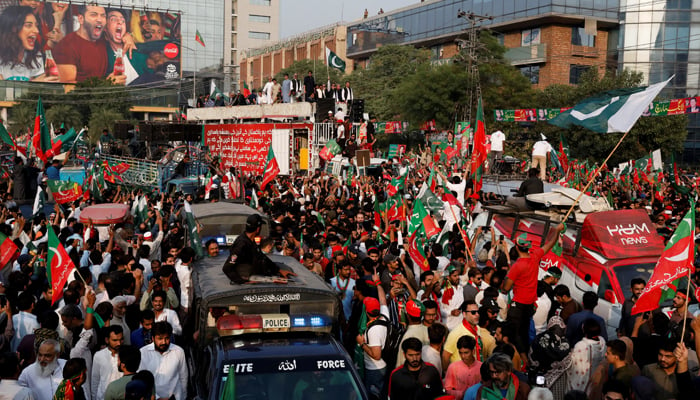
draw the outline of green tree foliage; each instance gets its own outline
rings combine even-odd
[[[47,121],[57,127],[64,123],[67,129],[72,127],[79,131],[83,126],[87,125],[91,128],[98,126],[102,126],[97,133],[90,131],[89,137],[99,137],[102,129],[106,128],[112,130],[114,121],[128,119],[132,105],[130,98],[138,95],[137,91],[143,91],[143,88],[132,89],[113,84],[111,80],[99,78],[90,78],[76,85],[68,94],[63,91],[63,85],[57,85],[31,86],[27,93],[18,99],[18,104],[11,109],[10,114],[11,131],[15,134],[19,132],[24,133],[28,129],[32,130],[36,113],[37,102],[40,94],[44,105]],[[106,119],[107,115],[111,117],[111,122]]]
[[[687,135],[687,118],[684,114],[679,116],[641,117],[610,160],[610,165],[642,157],[657,149],[661,149],[663,155],[681,151]],[[549,108],[572,106],[584,99],[610,90],[642,86],[642,73],[626,70],[615,74],[609,73],[599,77],[595,70],[591,70],[583,75],[581,83],[576,86],[553,85],[537,93],[535,102],[522,102],[530,107]],[[573,127],[567,131],[544,122],[537,122],[525,134],[521,134],[519,139],[524,146],[529,146],[537,140],[540,132],[545,134],[553,146],[558,148],[560,133],[564,135],[569,145],[572,158],[587,159],[592,162],[602,162],[618,142],[621,134],[598,134],[583,128]],[[512,130],[515,124],[507,124],[510,129],[504,131]]]
[[[365,99],[365,110],[375,114],[379,120],[392,120],[403,115],[402,111],[392,100],[396,98],[395,91],[404,82],[412,78],[428,64],[430,59],[430,51],[425,49],[417,49],[411,46],[387,45],[377,49],[370,59],[367,68],[356,68],[348,79],[354,89],[355,98]],[[420,82],[419,86],[430,82]]]
[[[54,128],[58,129],[63,124],[68,129],[72,127],[79,131],[82,124],[83,119],[77,108],[72,105],[66,104],[53,104],[46,112],[46,118],[49,124],[53,124]]]
[[[98,141],[103,129],[112,130],[115,121],[123,119],[123,114],[106,106],[94,108],[90,115],[90,118],[88,123],[89,131],[88,135],[90,143],[94,144]]]

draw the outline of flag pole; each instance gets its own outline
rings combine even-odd
[[[457,225],[461,235],[465,244],[465,248],[469,257],[470,260],[474,261],[473,256],[471,252],[469,244],[467,241],[467,237],[459,222],[460,221],[457,221],[456,215],[453,209],[451,204],[447,206],[450,210],[452,214],[453,218],[456,222],[454,223]]]
[[[689,295],[691,283],[691,272],[689,267],[688,270],[688,280],[686,292],[686,311],[689,298]],[[680,339],[681,342],[683,342],[686,330],[687,320],[687,319],[689,319],[684,316],[683,317],[683,322],[682,333]]]
[[[587,182],[586,186],[582,189],[577,197],[574,201],[570,208],[567,212],[562,221],[566,221],[569,216],[572,212],[580,200],[583,195],[590,186],[601,170],[603,165],[606,165],[608,161],[614,153],[619,147],[630,131],[626,131],[622,136],[616,145],[609,154],[606,158],[595,171]]]

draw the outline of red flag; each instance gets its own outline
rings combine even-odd
[[[41,98],[39,98],[36,112],[34,130],[32,141],[37,157],[46,163],[48,157],[53,156],[51,136],[45,119],[43,103],[42,103]]]
[[[483,165],[486,161],[487,157],[486,144],[485,123],[484,121],[482,101],[479,97],[477,109],[477,125],[474,140],[473,151],[470,166],[470,171],[473,177],[474,185],[474,194],[481,190],[482,185]]]
[[[631,310],[632,315],[656,309],[663,301],[673,297],[677,288],[672,283],[682,277],[689,275],[690,271],[693,266],[695,245],[694,244],[695,220],[695,204],[691,201],[690,209],[676,229],[657,262],[649,282]]]
[[[263,172],[263,177],[261,186],[261,190],[264,190],[265,186],[273,180],[280,173],[280,169],[275,156],[271,145],[270,145],[265,165]]]
[[[68,279],[70,271],[75,268],[63,245],[59,241],[52,226],[48,226],[48,249],[47,272],[52,291],[52,304],[54,304],[63,297],[63,289]]]
[[[9,264],[14,261],[19,254],[19,249],[13,241],[8,237],[1,233],[0,234],[0,270]]]

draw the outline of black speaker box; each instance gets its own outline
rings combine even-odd
[[[315,118],[317,122],[321,122],[327,118],[329,110],[335,114],[335,100],[332,98],[322,98],[317,100],[316,105],[316,113]]]

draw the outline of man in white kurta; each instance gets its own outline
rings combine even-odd
[[[103,349],[95,353],[92,364],[92,368],[90,382],[91,386],[90,391],[93,399],[100,399],[104,398],[104,394],[107,387],[110,383],[122,377],[123,373],[119,371],[118,351],[124,340],[124,333],[120,325],[112,325],[107,328],[107,336],[105,339],[107,346]]]
[[[36,362],[24,369],[18,379],[18,384],[24,387],[31,389],[35,400],[52,400],[54,393],[63,379],[63,368],[66,361],[58,358],[60,351],[60,346],[58,342],[52,339],[46,339],[39,347]]]
[[[184,350],[180,347],[170,343],[170,339],[173,332],[172,328],[168,322],[157,322],[153,324],[152,331],[153,343],[141,348],[141,362],[138,370],[148,370],[154,375],[155,381],[156,398],[169,398],[174,395],[175,400],[183,400],[186,398],[188,374]]]

